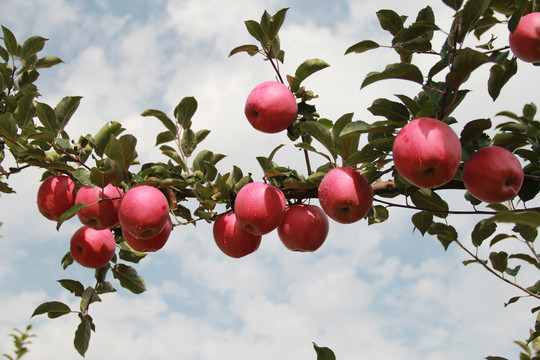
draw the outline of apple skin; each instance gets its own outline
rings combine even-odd
[[[118,198],[124,195],[123,191],[119,188],[111,184],[107,184],[104,188],[84,185],[79,189],[75,198],[75,204],[81,204],[92,205],[78,211],[77,215],[80,221],[85,225],[97,230],[101,230],[114,227],[119,223],[118,215],[118,211],[120,199],[102,201],[98,202],[99,199],[103,199]]]
[[[70,242],[70,253],[72,257],[76,262],[85,267],[97,269],[107,265],[114,255],[115,253],[116,245],[114,237],[110,229],[96,230],[86,226],[81,226],[73,235]]]
[[[315,205],[305,204],[290,205],[286,210],[282,221],[278,227],[278,235],[283,244],[290,250],[304,252],[312,252],[316,250],[323,244],[327,237],[329,230],[329,223],[328,218],[324,211],[319,207]]]
[[[122,228],[122,233],[125,240],[132,249],[139,252],[154,252],[160,250],[166,243],[170,236],[172,228],[171,222],[169,220],[161,232],[149,238],[145,239],[136,238],[131,234],[123,229]]]
[[[509,44],[512,51],[515,56],[524,62],[535,63],[540,62],[540,12],[535,12],[523,16],[514,32],[509,34]]]
[[[416,118],[403,127],[395,139],[393,146],[393,160],[397,172],[410,183],[421,188],[433,188],[443,185],[452,180],[460,165],[462,150],[459,138],[449,125],[439,120],[431,118]]]
[[[330,170],[324,177],[319,186],[318,192],[320,204],[325,213],[331,218],[337,222],[347,224],[358,221],[366,216],[372,206],[374,194],[373,190],[366,177],[357,170],[350,167],[342,167]]]
[[[240,189],[237,195],[234,206],[234,210],[238,221],[246,231],[254,235],[263,235],[268,233],[277,228],[281,221],[286,207],[286,200],[284,195],[281,190],[274,186],[261,182],[253,182],[247,184]]]
[[[255,87],[248,96],[245,106],[244,113],[251,125],[256,129],[265,133],[278,133],[288,128],[297,117],[298,107],[294,94],[284,84],[274,81],[268,81],[260,84]]]
[[[223,253],[233,258],[240,258],[252,253],[258,249],[263,236],[251,234],[244,230],[244,229],[238,221],[234,212],[229,212],[218,216],[213,225],[213,236],[216,244]]]
[[[497,203],[509,200],[515,197],[521,188],[524,178],[524,173],[521,165],[516,156],[506,149],[498,146],[489,146],[476,151],[467,161],[464,166],[462,177],[465,186],[471,195],[480,200],[489,203]]]
[[[123,197],[120,202],[118,213],[119,220],[123,230],[128,232],[135,237],[142,239],[150,238],[160,233],[163,229],[169,219],[169,204],[167,199],[161,191],[154,187],[146,185],[130,188]]]
[[[38,209],[43,216],[50,220],[57,221],[61,215],[75,204],[76,191],[74,182],[70,177],[63,175],[55,175],[47,178],[39,187],[37,195],[37,203]]]

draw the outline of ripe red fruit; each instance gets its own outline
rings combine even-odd
[[[231,257],[236,258],[240,258],[256,251],[259,247],[261,242],[262,236],[248,233],[238,222],[234,212],[228,212],[228,213],[218,216],[213,225],[213,236],[216,244],[222,252]]]
[[[522,17],[515,31],[509,34],[509,45],[514,55],[522,61],[533,63],[540,62],[540,12],[533,12]]]
[[[47,178],[39,187],[37,195],[37,203],[38,209],[43,216],[50,220],[57,221],[61,215],[74,205],[76,196],[75,185],[73,181],[70,177],[62,175],[55,175]]]
[[[156,235],[146,239],[137,238],[128,232],[122,229],[122,233],[125,240],[132,249],[139,252],[154,252],[161,249],[166,243],[171,234],[172,226],[170,221],[168,221],[162,231]]]
[[[405,125],[395,139],[393,146],[393,159],[395,167],[399,174],[410,183],[420,188],[434,188],[449,182],[457,172],[461,159],[462,150],[460,140],[453,130],[444,122],[431,118],[418,118]]]
[[[246,231],[254,235],[263,235],[268,233],[277,228],[281,221],[286,207],[286,200],[284,195],[281,190],[274,186],[260,182],[252,182],[242,187],[238,193],[235,201],[234,210],[238,221]]]
[[[161,191],[151,186],[145,185],[134,187],[127,191],[120,202],[118,214],[122,228],[134,236],[141,239],[153,237],[161,232],[169,219],[169,204],[167,199]]]
[[[511,152],[504,148],[497,146],[489,146],[476,151],[465,163],[462,176],[466,188],[474,197],[482,201],[490,203],[497,203],[509,200],[515,197],[521,188],[524,178],[523,170],[519,161]]]
[[[284,84],[274,81],[267,81],[258,85],[252,90],[247,99],[244,111],[248,120],[255,129],[267,133],[276,133],[288,128],[297,117],[298,107],[294,94]]]
[[[312,252],[318,249],[324,242],[328,234],[329,228],[329,223],[328,218],[322,209],[316,205],[298,204],[287,207],[282,221],[278,228],[278,233],[279,237],[283,243],[288,249],[293,251]]]
[[[75,204],[79,204],[92,205],[79,210],[77,213],[79,220],[85,225],[97,230],[101,230],[113,227],[119,223],[118,214],[119,203],[120,199],[114,199],[122,197],[124,194],[121,189],[111,184],[107,184],[104,188],[84,185],[79,189],[75,198]],[[113,199],[115,200],[105,200],[99,201],[99,199]]]
[[[108,264],[114,255],[116,246],[115,240],[111,230],[107,229],[103,230],[97,230],[84,226],[83,226],[74,233],[70,242],[70,253],[73,259],[81,265],[90,268],[100,268]]]
[[[352,223],[364,218],[372,206],[374,193],[366,177],[357,170],[350,167],[334,168],[327,173],[321,182],[318,189],[319,199],[322,208],[327,215],[334,220],[340,223]]]

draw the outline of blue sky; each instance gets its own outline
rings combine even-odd
[[[291,253],[283,247],[275,233],[265,236],[258,252],[237,261],[222,255],[213,242],[210,224],[175,229],[164,250],[147,257],[137,268],[146,281],[149,291],[139,297],[124,290],[106,296],[90,310],[97,325],[86,359],[130,358],[135,360],[171,358],[202,359],[316,359],[311,342],[334,349],[339,359],[480,359],[488,355],[515,357],[519,350],[511,341],[525,337],[534,319],[528,312],[533,303],[524,301],[504,309],[503,303],[518,293],[478,267],[460,265],[466,255],[452,245],[446,253],[436,239],[413,232],[408,211],[392,210],[389,222],[369,228],[365,222],[345,226],[332,222],[328,241],[314,254]],[[201,147],[229,155],[218,167],[224,174],[236,165],[260,178],[262,174],[254,157],[265,156],[280,143],[289,144],[276,155],[277,162],[303,169],[302,157],[283,134],[261,134],[250,128],[242,113],[246,96],[257,83],[275,78],[272,69],[262,60],[242,54],[227,58],[230,49],[251,41],[242,21],[259,18],[265,9],[272,13],[284,7],[290,7],[280,38],[286,53],[283,74],[291,74],[303,60],[318,57],[332,65],[305,82],[321,97],[315,102],[322,116],[335,119],[347,112],[355,112],[355,120],[375,121],[366,109],[374,99],[398,93],[413,95],[419,90],[410,84],[390,81],[359,90],[364,75],[398,59],[394,53],[380,49],[364,55],[343,55],[347,47],[363,39],[390,41],[379,29],[374,12],[382,8],[393,8],[412,17],[425,5],[418,1],[255,1],[185,0],[133,1],[1,0],[0,22],[12,30],[19,40],[35,34],[50,38],[43,53],[60,56],[65,63],[43,73],[38,83],[45,102],[54,105],[66,94],[85,97],[67,129],[73,137],[95,132],[108,121],[118,121],[138,138],[140,161],[163,159],[153,145],[162,124],[139,115],[146,109],[155,108],[170,113],[183,96],[195,96],[199,103],[193,128],[213,130]],[[27,360],[54,358],[60,360],[78,358],[71,341],[77,324],[75,316],[52,320],[28,317],[40,302],[59,299],[77,308],[77,302],[55,282],[68,277],[90,285],[94,273],[74,264],[64,272],[58,263],[67,250],[71,234],[80,226],[74,218],[55,231],[55,224],[40,216],[34,202],[41,172],[31,170],[12,179],[17,195],[2,195],[0,242],[0,353],[10,348],[8,332],[32,322],[37,335]],[[533,67],[520,63],[521,76],[511,82],[494,105],[484,91],[488,69],[468,81],[469,88],[474,89],[455,116],[464,122],[504,110],[520,112],[524,103],[536,100],[533,94],[523,94],[522,90],[536,87]],[[466,241],[476,219],[468,217],[452,220]],[[441,15],[442,26],[451,21],[449,9],[439,2],[430,5]],[[448,191],[454,209],[468,208],[459,195]],[[524,281],[535,279],[529,274],[522,274]]]

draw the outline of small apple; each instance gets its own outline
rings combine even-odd
[[[168,221],[162,231],[156,235],[146,239],[137,238],[128,232],[122,229],[122,233],[125,240],[132,249],[139,252],[154,252],[161,249],[166,243],[171,234],[172,226],[170,221]]]
[[[262,132],[269,133],[276,133],[288,128],[297,117],[298,107],[295,97],[288,87],[281,83],[274,81],[267,81],[258,85],[252,90],[247,99],[244,112],[248,120],[254,128]]]
[[[459,167],[462,152],[460,140],[450,126],[439,120],[425,117],[414,119],[403,127],[395,139],[393,146],[393,160],[397,172],[410,183],[420,188],[434,188],[442,185],[452,180]]]
[[[130,188],[123,197],[120,202],[118,213],[119,220],[123,230],[128,232],[134,236],[141,239],[150,238],[160,233],[163,229],[169,219],[169,204],[167,199],[161,191],[154,187],[146,185]]]
[[[110,229],[96,230],[86,226],[83,226],[76,231],[73,235],[70,242],[70,253],[73,259],[81,265],[85,267],[97,269],[102,267],[109,263],[115,253],[116,245],[114,237]]]
[[[101,230],[113,227],[119,223],[118,215],[118,211],[120,199],[124,194],[121,189],[111,184],[107,184],[104,188],[84,185],[79,189],[75,198],[75,204],[80,204],[91,205],[78,211],[77,215],[80,221],[85,225],[97,230]],[[115,199],[113,200],[106,200],[108,199]]]
[[[256,251],[259,247],[261,242],[262,236],[248,233],[238,222],[234,212],[228,212],[228,213],[218,216],[213,225],[213,236],[216,244],[221,251],[227,255],[234,258],[240,258]]]
[[[281,190],[274,186],[261,182],[253,182],[247,184],[240,189],[235,200],[234,210],[237,219],[246,231],[254,235],[263,235],[268,233],[277,228],[280,223],[286,208],[286,200],[284,195]]]
[[[521,188],[524,178],[524,173],[521,165],[516,156],[506,149],[498,146],[489,146],[476,151],[465,163],[462,176],[464,184],[467,189],[475,198],[488,203],[497,203],[509,200],[515,197]]]
[[[374,194],[373,190],[365,176],[360,173],[360,171],[351,167],[343,167],[330,170],[324,177],[319,186],[318,192],[320,204],[325,213],[331,218],[337,222],[346,224],[356,222],[366,216],[372,206]]]
[[[513,32],[509,34],[509,42],[510,48],[515,56],[524,62],[535,63],[540,62],[540,12],[536,12],[525,15],[521,18],[517,27]]]
[[[312,252],[316,250],[324,243],[329,231],[329,223],[328,218],[322,209],[316,205],[302,204],[290,205],[286,210],[282,221],[278,227],[278,234],[281,241],[291,251]]]
[[[70,177],[63,175],[55,175],[47,178],[39,187],[37,195],[37,203],[38,209],[43,216],[50,220],[57,221],[64,212],[65,212],[75,204],[75,195],[76,197],[75,185],[73,181]]]

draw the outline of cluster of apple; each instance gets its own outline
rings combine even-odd
[[[121,223],[123,238],[133,250],[143,252],[156,251],[164,246],[171,232],[171,225],[169,217],[169,204],[167,199],[161,191],[151,186],[136,186],[124,193],[121,188],[109,184],[102,188],[83,185],[77,190],[74,182],[70,177],[63,175],[54,175],[49,177],[40,185],[37,196],[37,205],[40,212],[48,219],[58,221],[64,213],[74,206],[79,204],[84,205],[76,214],[83,226],[74,233],[70,242],[70,253],[74,260],[85,267],[98,268],[105,266],[114,256],[116,248],[116,243],[114,235],[111,229]]]

